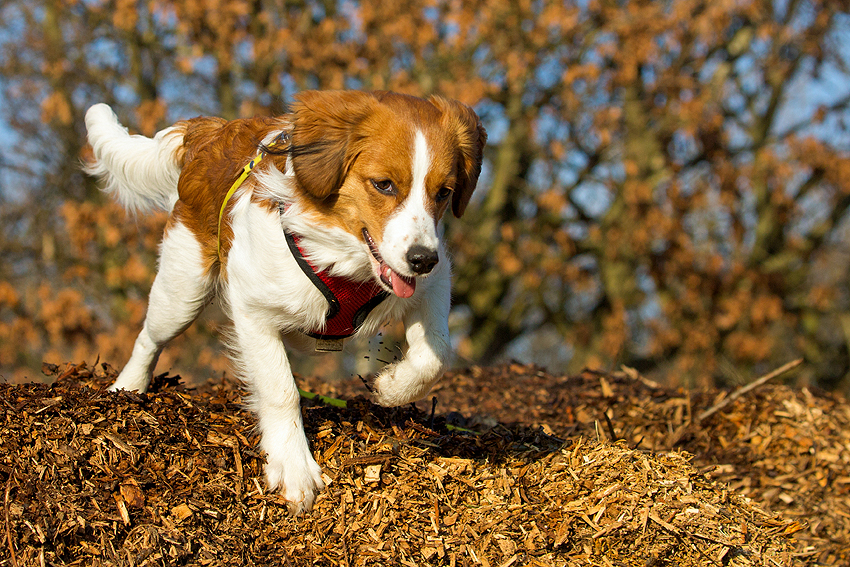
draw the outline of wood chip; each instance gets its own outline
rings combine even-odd
[[[2,518],[8,540],[0,557],[15,557],[18,565],[104,564],[150,566],[166,564],[419,565],[572,565],[702,565],[715,560],[734,567],[848,563],[849,479],[850,413],[845,402],[766,384],[732,401],[711,419],[691,428],[690,418],[714,404],[717,392],[686,395],[622,373],[553,377],[532,366],[512,365],[450,373],[436,391],[443,409],[462,413],[451,420],[478,435],[447,430],[445,416],[431,416],[429,407],[381,408],[349,395],[348,408],[329,408],[309,401],[303,404],[305,429],[327,485],[308,515],[290,517],[283,496],[264,489],[263,452],[258,448],[254,416],[242,410],[241,389],[232,383],[186,392],[174,377],[160,376],[146,395],[112,394],[103,390],[115,372],[94,372],[81,364],[55,368],[64,377],[54,384],[0,385],[0,482],[9,492]],[[593,425],[606,411],[619,441],[597,442]],[[323,392],[307,380],[301,383],[327,396],[342,397],[328,384]],[[489,407],[493,412],[487,419],[474,417]],[[717,464],[709,477],[702,469]]]

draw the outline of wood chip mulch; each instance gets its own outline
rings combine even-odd
[[[515,365],[452,372],[435,393],[439,401],[436,416],[426,407],[380,408],[355,397],[344,409],[303,402],[305,428],[328,485],[310,514],[291,518],[281,497],[265,490],[253,416],[241,408],[241,389],[228,382],[188,391],[172,376],[159,377],[148,394],[110,394],[102,389],[116,377],[111,367],[80,365],[45,368],[57,377],[55,384],[0,385],[0,491],[3,497],[0,536],[0,565],[492,565],[626,565],[631,566],[848,564],[850,413],[842,400],[769,386],[743,397],[698,424],[692,416],[717,402],[718,393],[693,397],[656,386],[627,372],[556,378],[534,367]],[[308,378],[300,384],[319,393],[363,392],[343,383],[322,386]],[[448,428],[450,424],[476,430],[475,434]]]

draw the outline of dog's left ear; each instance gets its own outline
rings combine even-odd
[[[377,101],[372,94],[358,91],[305,91],[296,95],[293,107],[293,122],[291,154],[295,175],[301,187],[309,194],[319,199],[324,199],[339,190],[356,155],[355,148],[359,126],[375,107]]]
[[[445,126],[451,131],[455,132],[458,145],[458,179],[452,201],[452,210],[455,217],[459,218],[463,215],[478,181],[481,169],[484,148],[487,138],[486,132],[477,114],[469,107],[457,101],[447,99],[437,96],[433,96],[428,100],[443,112],[442,119]]]

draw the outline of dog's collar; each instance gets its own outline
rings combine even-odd
[[[217,241],[217,255],[220,262],[221,260],[221,222],[228,203],[237,190],[247,178],[251,172],[266,156],[266,150],[282,143],[287,143],[289,140],[289,133],[282,132],[269,143],[261,146],[256,156],[248,163],[244,167],[238,178],[234,182],[226,193],[220,209],[218,218]]]
[[[317,339],[316,350],[341,350],[343,340],[355,334],[371,311],[386,299],[390,295],[374,279],[366,282],[357,281],[347,277],[330,274],[328,269],[318,270],[305,256],[300,245],[301,237],[284,228],[284,233],[290,250],[297,263],[304,273],[328,301],[329,309],[324,325],[320,331],[307,331],[307,335]],[[280,204],[281,215],[285,212],[286,205]]]

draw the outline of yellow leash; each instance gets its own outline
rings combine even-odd
[[[242,172],[229,189],[226,194],[221,207],[218,218],[217,253],[219,260],[221,260],[221,223],[227,204],[236,191],[247,178],[251,172],[264,158],[266,154],[264,150],[260,150],[256,156],[247,164],[243,168]],[[265,147],[270,148],[276,145],[279,140],[286,140],[287,137],[285,133],[282,133]]]

